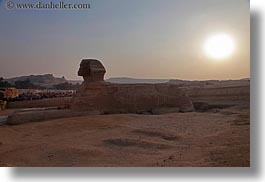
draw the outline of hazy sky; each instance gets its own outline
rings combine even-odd
[[[191,79],[233,79],[249,77],[250,73],[250,40],[249,0],[102,0],[78,1],[85,3],[89,2],[92,8],[88,10],[6,10],[5,6],[6,0],[0,0],[0,76],[11,77],[23,75],[51,73],[57,76],[64,76],[68,79],[82,79],[76,75],[82,58],[96,58],[101,60],[107,69],[107,78],[119,76],[143,78],[168,78]],[[223,61],[215,61],[205,55],[202,48],[205,40],[211,35],[219,32],[225,32],[234,38],[236,45],[236,50],[232,56]],[[14,0],[14,2],[35,2],[27,0]]]

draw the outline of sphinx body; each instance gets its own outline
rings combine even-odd
[[[79,76],[83,76],[84,80],[73,99],[72,105],[71,109],[78,111],[86,111],[95,112],[99,114],[135,113],[154,112],[160,109],[184,112],[189,112],[194,110],[193,105],[189,97],[181,90],[177,86],[168,84],[119,84],[109,83],[104,81],[104,75],[106,71],[104,67],[100,61],[93,59],[86,59],[81,62],[78,74]]]

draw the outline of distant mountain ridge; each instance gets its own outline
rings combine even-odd
[[[250,82],[250,78],[246,78],[235,80],[194,80],[190,80],[172,79],[144,79],[138,78],[120,77],[113,77],[115,78],[110,78],[105,80],[106,82],[124,84],[128,84],[145,83],[150,84],[163,83],[167,83],[177,85],[183,85],[181,86],[190,85],[208,85],[229,84],[248,84],[246,83]]]
[[[151,84],[162,83],[166,83],[183,86],[187,86],[194,85],[192,86],[213,85],[218,85],[222,84],[229,85],[237,85],[248,84],[249,81],[250,83],[250,78],[247,78],[235,80],[201,80],[203,81],[196,80],[192,80],[170,79],[144,79],[140,78],[118,77],[113,77],[105,80],[107,82],[121,84],[137,84],[142,83]],[[67,80],[64,76],[62,77],[56,77],[55,78],[53,74],[46,74],[42,75],[33,75],[16,77],[4,79],[6,81],[11,84],[13,84],[13,86],[16,81],[23,81],[28,80],[35,85],[38,85],[46,88],[50,88],[54,85],[55,85],[67,82],[73,84],[80,84],[84,81],[82,80]]]
[[[28,80],[35,85],[38,85],[44,87],[50,87],[57,84],[68,82],[64,77],[54,77],[53,74],[45,74],[43,75],[34,75],[24,76],[9,78],[5,79],[7,82],[14,85],[16,81],[23,81]]]
[[[121,77],[114,77],[116,78],[111,78],[104,80],[107,82],[115,83],[126,84],[144,83],[154,84],[157,83],[165,83],[169,82],[170,79],[145,79],[137,78]]]

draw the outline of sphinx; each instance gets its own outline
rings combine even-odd
[[[104,77],[106,70],[102,63],[100,61],[93,59],[86,59],[81,62],[78,72],[78,75],[83,77],[84,81],[80,86],[73,98],[69,108],[62,109],[58,108],[42,108],[24,111],[15,111],[12,115],[8,116],[6,123],[12,125],[21,124],[31,122],[37,122],[54,119],[84,116],[99,114],[124,114],[128,113],[139,114],[162,114],[174,112],[188,112],[195,111],[191,100],[178,86],[164,83],[158,84],[115,84],[104,81]]]
[[[77,91],[73,98],[71,108],[74,111],[87,111],[99,114],[109,114],[132,113],[149,113],[154,114],[161,111],[168,112],[188,112],[195,111],[191,100],[178,86],[165,83],[157,84],[115,84],[104,81],[104,77],[106,70],[102,63],[98,60],[94,59],[83,59],[81,62],[78,72],[78,76],[82,76],[84,80],[80,87]]]

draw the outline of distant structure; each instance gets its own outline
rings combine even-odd
[[[192,112],[194,109],[191,99],[182,91],[176,85],[164,84],[117,84],[105,82],[104,77],[106,70],[100,61],[93,59],[83,59],[79,67],[78,75],[83,77],[84,81],[73,98],[72,107],[73,111],[89,111],[101,114],[135,113],[149,113],[156,114],[168,112]]]

